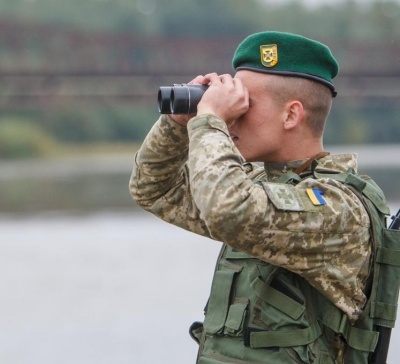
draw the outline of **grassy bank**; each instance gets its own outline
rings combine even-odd
[[[54,154],[45,158],[10,160],[0,160],[0,168],[2,172],[0,176],[0,213],[34,213],[38,211],[84,211],[105,210],[127,208],[135,208],[128,191],[128,185],[133,163],[133,156],[139,145],[118,144],[120,145],[100,144],[102,145],[65,146]]]

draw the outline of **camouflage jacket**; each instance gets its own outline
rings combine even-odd
[[[370,231],[370,220],[362,203],[352,191],[341,183],[329,178],[316,179],[307,177],[295,186],[275,182],[280,175],[301,165],[305,160],[277,163],[268,163],[263,167],[245,162],[230,137],[225,123],[212,115],[203,115],[192,119],[186,128],[175,123],[167,116],[161,116],[148,135],[136,156],[130,184],[131,195],[140,206],[168,222],[198,234],[220,241],[263,261],[284,268],[301,276],[345,313],[353,320],[357,319],[366,302],[364,291],[370,267],[371,254]],[[350,168],[357,170],[356,157],[349,153],[320,158],[316,171],[321,172],[328,171],[345,172]],[[321,204],[306,192],[312,190],[323,192]]]

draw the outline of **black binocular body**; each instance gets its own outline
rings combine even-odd
[[[197,106],[208,86],[207,85],[193,84],[175,84],[172,86],[160,86],[158,93],[158,111],[162,114],[195,114],[197,111]]]

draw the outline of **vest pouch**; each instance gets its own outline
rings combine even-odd
[[[308,326],[308,322],[299,322],[305,311],[304,300],[300,292],[296,292],[293,287],[289,288],[288,284],[276,279],[273,280],[270,285],[264,284],[264,283],[259,276],[252,282],[251,286],[259,299],[258,305],[260,308],[260,320],[265,323],[266,327],[275,330],[282,326],[295,325]],[[277,316],[282,316],[282,319],[276,320]],[[296,295],[298,299],[291,298]],[[285,287],[284,293],[281,287]],[[292,292],[289,297],[289,292]]]
[[[254,349],[265,348],[279,348],[281,353],[286,352],[287,358],[296,358],[296,363],[319,363],[334,364],[333,360],[327,356],[322,357],[318,348],[317,339],[321,336],[322,331],[316,320],[309,321],[305,305],[305,298],[299,289],[285,278],[285,274],[281,275],[278,274],[269,284],[265,284],[259,277],[254,280],[251,285],[255,293],[258,298],[255,304],[255,318],[254,323],[264,329],[249,329],[249,333],[246,344]]]
[[[393,328],[396,320],[400,283],[400,230],[387,229],[383,229],[383,238],[382,245],[378,247],[376,258],[375,272],[376,276],[376,282],[375,296],[371,298],[371,308],[370,316],[373,318],[376,325],[391,328]]]
[[[245,324],[247,316],[249,300],[245,298],[236,297],[234,304],[230,305],[229,310],[225,324],[224,334],[230,336],[242,336],[243,334]]]
[[[204,322],[204,329],[207,334],[215,335],[216,334],[224,334],[225,323],[227,319],[230,306],[231,294],[234,276],[241,271],[244,267],[229,262],[225,262],[221,269],[215,273],[213,281],[210,295],[207,307],[207,310]],[[231,317],[232,326],[236,325],[233,321],[233,317]],[[233,312],[231,316],[237,316]],[[234,310],[238,311],[238,307]]]

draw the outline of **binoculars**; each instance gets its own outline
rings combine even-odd
[[[193,84],[174,84],[172,87],[168,86],[163,86],[159,88],[158,95],[158,111],[162,114],[195,114],[197,111],[197,106],[201,98],[208,87],[207,85]]]

